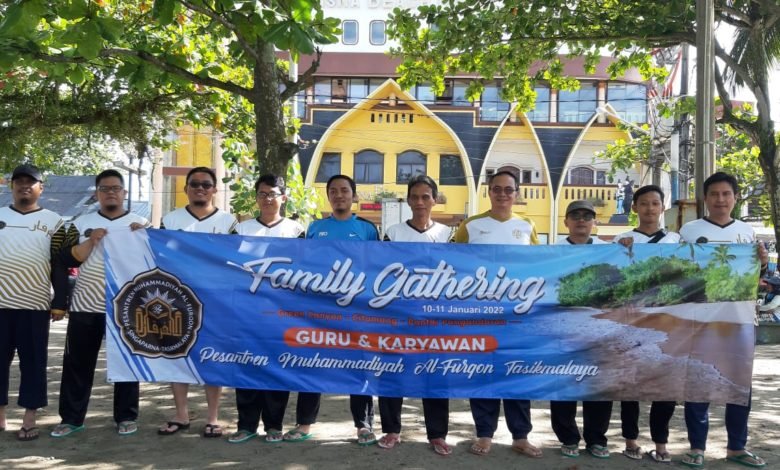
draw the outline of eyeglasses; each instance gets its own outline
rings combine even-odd
[[[274,192],[257,192],[257,198],[262,199],[275,199],[282,196],[282,193]]]
[[[572,220],[579,221],[591,221],[595,218],[594,214],[588,212],[584,213],[579,213],[575,212],[567,215],[566,217]]]
[[[509,195],[513,194],[516,190],[516,188],[507,186],[507,187],[494,186],[490,188],[490,191],[494,193],[495,194],[501,194],[502,192],[507,195]]]
[[[214,187],[215,185],[210,182],[206,182],[192,181],[188,183],[188,186],[194,189],[197,189],[202,188],[206,190],[208,190]]]
[[[112,186],[104,186],[100,185],[102,186],[98,186],[98,191],[102,193],[118,193],[122,191],[124,189],[123,186],[118,185]]]

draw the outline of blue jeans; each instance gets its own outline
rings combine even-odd
[[[727,449],[733,451],[741,451],[745,449],[748,433],[748,420],[751,407],[752,391],[748,405],[727,404],[725,412],[725,422],[728,438]],[[688,438],[691,449],[697,449],[706,450],[706,443],[709,426],[709,418],[708,413],[709,403],[703,403],[685,402],[685,420],[688,431]]]

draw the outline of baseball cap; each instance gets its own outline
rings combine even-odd
[[[12,177],[12,181],[16,179],[21,176],[27,176],[32,178],[38,181],[44,180],[40,171],[36,166],[29,164],[23,164],[16,167],[13,171]]]
[[[572,212],[579,210],[587,210],[595,215],[596,212],[592,203],[586,200],[578,200],[570,203],[566,210],[566,215],[568,215]]]

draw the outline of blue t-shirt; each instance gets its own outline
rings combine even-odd
[[[317,220],[311,223],[306,234],[306,238],[313,239],[348,240],[362,240],[366,241],[375,240],[379,240],[379,235],[376,226],[370,221],[352,214],[349,219],[342,221],[336,219],[332,216],[326,219]]]

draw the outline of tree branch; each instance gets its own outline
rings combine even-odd
[[[755,134],[758,130],[754,123],[742,118],[737,117],[733,112],[733,106],[730,96],[725,87],[722,75],[716,62],[714,77],[715,84],[722,103],[723,116],[718,121],[730,124],[736,128],[744,131],[750,135],[752,140]]]
[[[196,84],[220,89],[243,97],[251,100],[251,90],[232,83],[223,81],[206,76],[202,77],[180,67],[171,64],[147,52],[120,48],[108,48],[100,51],[99,56],[104,58],[133,57],[140,59],[166,72],[176,75]],[[34,51],[33,55],[36,59],[53,63],[65,63],[88,64],[87,60],[81,57],[66,57],[62,55],[50,55]]]
[[[725,4],[721,4],[715,8],[715,12],[719,19],[727,23],[735,26],[739,28],[752,28],[753,22],[750,16]]]
[[[748,88],[753,92],[757,87],[757,86],[747,70],[739,64],[722,48],[717,40],[715,42],[715,55],[720,59],[740,77]]]
[[[314,80],[314,74],[319,67],[322,54],[322,50],[318,48],[316,50],[316,55],[310,66],[301,76],[297,81],[292,83],[281,93],[280,97],[283,102],[289,99],[299,91],[312,85]]]
[[[233,33],[246,52],[254,59],[255,64],[259,64],[261,61],[258,53],[243,36],[238,30],[236,26],[214,11],[202,6],[196,5],[187,0],[178,0],[182,5],[191,10],[202,14],[210,18],[224,27]]]

